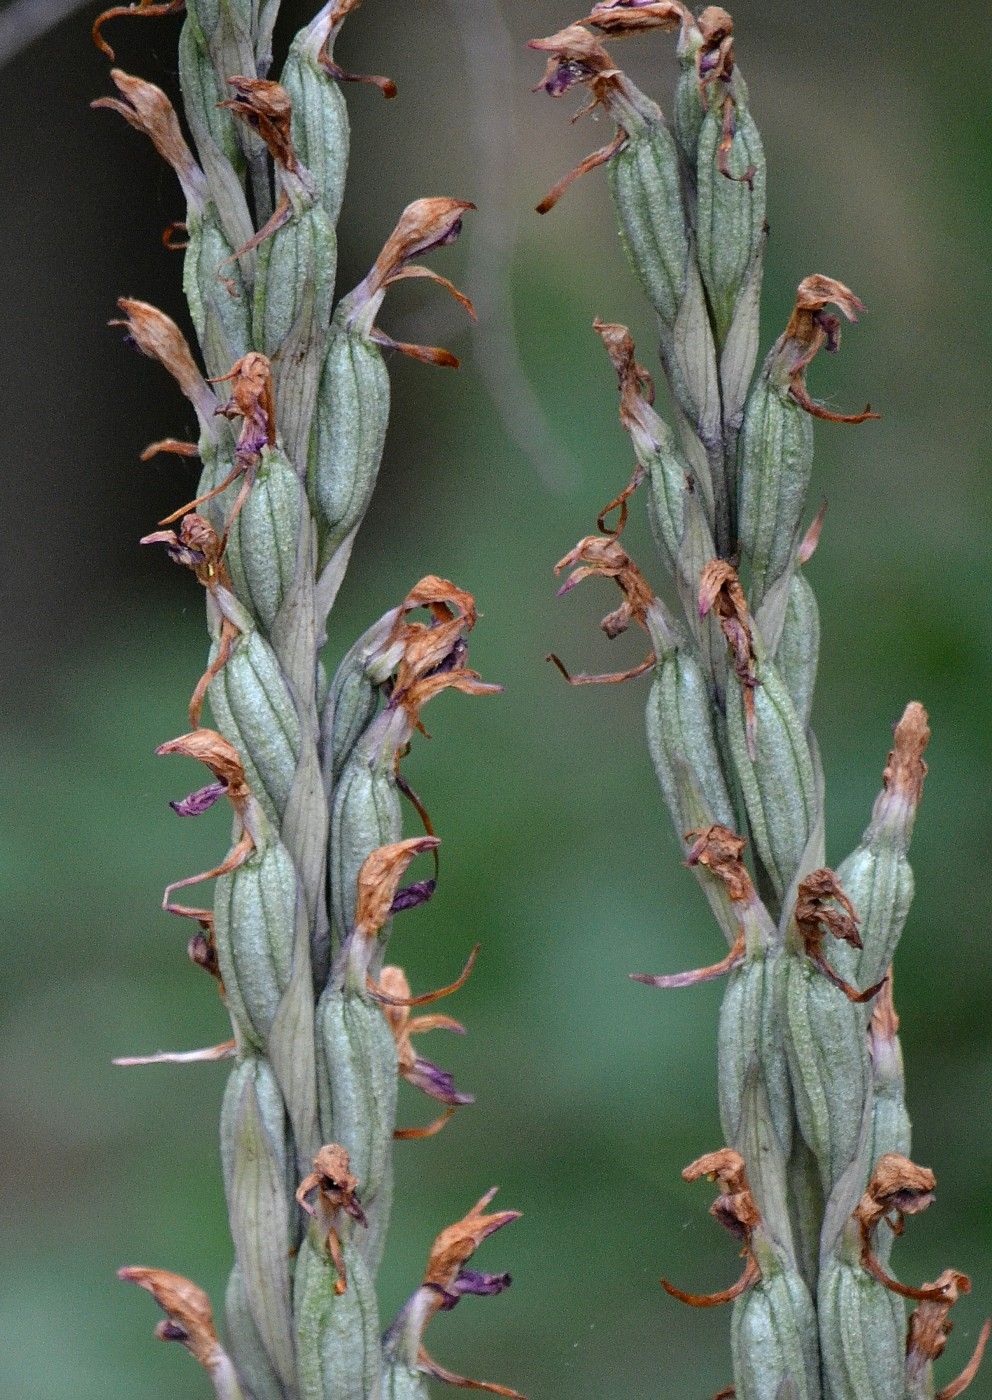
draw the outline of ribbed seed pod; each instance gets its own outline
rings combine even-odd
[[[930,734],[926,712],[918,702],[909,703],[895,731],[895,742],[883,779],[884,787],[875,802],[872,819],[858,846],[838,868],[838,875],[859,914],[863,949],[858,963],[857,976],[864,981],[876,982],[890,966],[912,902],[915,883],[907,854],[926,772],[923,756]]]
[[[240,1279],[254,1333],[263,1346],[271,1369],[289,1394],[295,1393],[296,1366],[292,1342],[289,1253],[294,1244],[295,1209],[288,1184],[293,1167],[291,1152],[287,1151],[287,1121],[282,1097],[271,1069],[264,1060],[250,1057],[235,1069],[229,1079],[221,1115],[221,1151],[231,1230]]]
[[[742,1136],[751,1078],[756,1075],[763,1087],[769,1116],[783,1161],[789,1158],[792,1145],[793,1114],[792,1093],[784,1052],[782,1018],[786,962],[780,948],[768,946],[769,938],[754,926],[756,919],[745,910],[742,915],[749,950],[744,962],[730,973],[721,1007],[718,1038],[720,1119],[726,1141],[743,1151]],[[752,1167],[752,1175],[763,1213],[768,1217],[769,1207],[761,1197],[760,1179]]]
[[[320,379],[308,461],[308,489],[318,528],[320,563],[324,566],[363,519],[374,489],[383,452],[390,400],[390,378],[380,350],[361,330],[350,330],[337,320],[333,327]]]
[[[773,351],[747,402],[738,450],[739,510],[739,531],[742,555],[750,570],[749,606],[755,613],[768,591],[788,567],[797,542],[812,471],[813,429],[811,417],[790,398],[786,387],[775,383],[770,376],[775,360]]]
[[[417,1369],[411,1369],[402,1359],[394,1358],[385,1360],[382,1383],[382,1400],[430,1400],[430,1391],[422,1373]]]
[[[906,1316],[903,1301],[873,1279],[857,1262],[831,1258],[822,1270],[817,1296],[825,1400],[903,1400],[905,1389]]]
[[[873,1079],[867,1051],[867,1013],[863,1007],[852,1004],[801,952],[787,952],[786,1042],[798,1123],[804,1138],[816,1158],[825,1195],[829,1193],[835,1181],[856,1155],[866,1101],[871,1097]]]
[[[746,104],[746,87],[736,71],[731,86],[733,95],[724,95],[724,85],[719,82],[700,130],[697,154],[697,187],[696,248],[699,267],[708,298],[718,353],[725,345],[743,291],[753,277],[757,258],[760,281],[760,258],[765,238],[765,199],[766,165],[760,136]],[[733,134],[728,149],[724,149],[727,135],[728,103]],[[754,327],[756,338],[757,318],[755,306]]]
[[[240,260],[233,257],[233,250],[220,223],[216,210],[211,203],[200,217],[187,216],[188,246],[185,257],[183,286],[208,374],[212,379],[226,374],[232,365],[252,348],[251,327],[252,303],[250,289],[245,283]]]
[[[274,837],[253,852],[240,867],[217,881],[214,911],[217,951],[229,1011],[246,1043],[263,1050],[292,970],[297,893],[297,879],[292,860],[282,843]]]
[[[364,992],[328,986],[319,1001],[316,1020],[318,1088],[322,1137],[340,1143],[348,1151],[352,1167],[362,1184],[362,1204],[368,1224],[353,1243],[373,1274],[377,1271],[388,1225],[392,1191],[392,1142],[395,1125],[398,1079],[396,1045],[381,1009]]]
[[[622,240],[632,267],[660,320],[671,334],[683,301],[687,276],[691,278],[688,234],[683,210],[677,150],[673,139],[659,111],[653,121],[643,122],[609,164],[611,190],[620,222]]]
[[[325,773],[334,784],[359,738],[370,725],[378,712],[380,701],[379,685],[388,677],[392,665],[374,674],[370,668],[376,668],[381,659],[382,648],[399,619],[399,609],[392,609],[375,623],[352,647],[342,660],[331,682],[321,713],[321,738]]]
[[[774,665],[759,657],[757,665],[758,684],[754,690],[755,728],[754,757],[749,751],[746,716],[741,687],[730,681],[727,692],[728,742],[744,800],[756,849],[777,896],[782,898],[799,869],[818,815],[818,797],[813,762],[802,724],[790,696]]]
[[[362,865],[372,850],[399,840],[402,828],[402,817],[395,773],[397,746],[390,741],[390,734],[398,729],[403,734],[402,719],[390,710],[377,717],[354,746],[334,789],[330,833],[329,870],[332,925],[335,938],[340,942],[355,923],[357,876]]]
[[[262,450],[253,486],[230,529],[226,558],[238,596],[249,608],[266,633],[270,631],[296,578],[306,502],[299,479],[286,455],[279,449],[266,446]]]
[[[775,664],[790,695],[803,729],[808,728],[815,687],[819,653],[820,631],[818,606],[812,588],[801,571],[796,571],[790,579],[781,636],[775,655]]]
[[[208,695],[218,729],[240,750],[249,786],[270,820],[278,826],[285,814],[298,765],[301,747],[300,723],[271,647],[255,629],[235,640],[232,653],[211,684]],[[210,659],[216,660],[216,645]]]
[[[380,1393],[381,1352],[377,1303],[372,1278],[353,1236],[343,1242],[342,1253],[347,1272],[347,1287],[340,1294],[335,1289],[338,1273],[312,1226],[300,1249],[295,1275],[294,1301],[299,1400],[374,1400]]]
[[[731,1329],[731,1345],[738,1400],[780,1400],[786,1393],[798,1400],[820,1400],[819,1361],[816,1344],[816,1315],[808,1289],[795,1271],[771,1264],[770,1251],[763,1255],[763,1271],[761,1279],[734,1303]],[[789,1381],[793,1391],[784,1390]]]
[[[342,205],[348,164],[350,133],[347,106],[337,81],[330,76],[320,59],[341,11],[339,0],[328,0],[313,20],[298,32],[290,47],[279,81],[293,103],[292,140],[300,159],[313,176],[323,208],[332,226],[337,224]]]
[[[250,1378],[250,1386],[246,1387],[246,1393],[253,1400],[287,1400],[290,1393],[282,1384],[266,1351],[251,1313],[245,1288],[239,1270],[236,1265],[230,1275],[225,1297],[225,1331],[232,1354],[237,1357],[241,1374]]]

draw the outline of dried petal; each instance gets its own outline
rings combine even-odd
[[[866,1270],[887,1288],[901,1296],[924,1301],[943,1301],[947,1291],[940,1283],[916,1288],[902,1284],[888,1274],[874,1252],[873,1242],[876,1229],[884,1219],[896,1235],[902,1234],[905,1216],[919,1213],[933,1203],[936,1178],[930,1169],[918,1166],[900,1154],[887,1153],[878,1160],[866,1190],[853,1214],[861,1234],[861,1261]]]
[[[799,284],[795,306],[785,331],[772,352],[773,364],[786,380],[789,394],[799,405],[813,416],[834,422],[857,423],[880,417],[867,406],[860,414],[846,415],[838,414],[811,399],[807,391],[805,377],[807,368],[822,347],[833,353],[839,348],[841,321],[825,309],[828,304],[835,305],[850,322],[856,322],[865,305],[843,283],[821,275],[812,275]]]
[[[824,938],[828,932],[834,937],[858,949],[864,947],[858,930],[859,917],[833,871],[822,868],[812,872],[798,885],[795,919],[807,955],[817,968],[854,1003],[866,1002],[876,995],[884,984],[885,978],[863,991],[858,991],[837,974],[825,959],[822,951]]]
[[[611,639],[624,632],[633,620],[646,629],[648,609],[655,599],[655,595],[643,575],[615,538],[596,535],[584,538],[554,566],[555,575],[570,567],[574,570],[557,592],[561,597],[586,578],[597,576],[614,579],[624,596],[621,606],[602,620],[601,627]]]
[[[668,32],[691,26],[694,22],[691,11],[678,0],[600,0],[582,22],[603,31],[620,35],[659,28]]]
[[[720,1193],[709,1212],[744,1245],[745,1268],[737,1281],[728,1288],[711,1294],[701,1295],[686,1293],[662,1278],[662,1285],[670,1295],[691,1306],[700,1307],[717,1306],[739,1297],[761,1278],[761,1271],[751,1250],[751,1236],[762,1221],[750,1188],[743,1158],[735,1149],[722,1148],[696,1159],[683,1170],[682,1177],[689,1182],[705,1177],[719,1184]]]
[[[253,130],[264,143],[279,169],[294,173],[300,168],[291,137],[292,106],[288,93],[275,81],[237,75],[226,79],[235,95],[217,105],[229,110]]]
[[[755,892],[751,879],[742,859],[743,852],[746,842],[726,827],[715,824],[705,828],[695,829],[685,833],[685,840],[692,843],[685,863],[690,866],[701,864],[723,882],[732,901],[743,904],[754,898]]]
[[[462,1219],[440,1232],[432,1245],[423,1281],[424,1285],[437,1289],[443,1294],[453,1294],[464,1266],[487,1237],[520,1217],[520,1212],[510,1210],[486,1214],[486,1209],[499,1189],[494,1187],[483,1196]]]
[[[920,702],[909,702],[895,729],[894,746],[890,753],[883,775],[883,784],[887,792],[903,796],[913,807],[919,804],[928,768],[923,756],[931,736],[927,713]]]
[[[216,408],[216,400],[197,366],[185,337],[172,319],[150,304],[130,298],[120,297],[117,304],[126,319],[112,320],[109,325],[126,327],[130,341],[144,354],[159,361],[175,379],[183,393],[193,405],[202,420],[209,421]]]
[[[425,836],[409,839],[377,848],[365,860],[359,872],[357,884],[356,936],[372,938],[382,929],[393,912],[394,899],[401,879],[410,864],[417,855],[436,850],[441,843],[436,837]]]
[[[149,137],[158,152],[175,171],[188,201],[198,211],[202,210],[208,197],[207,181],[183,136],[175,110],[167,95],[157,86],[118,69],[112,69],[110,75],[123,100],[102,97],[90,103],[92,108],[113,110],[122,116],[132,127]]]
[[[157,17],[183,11],[185,7],[185,0],[137,0],[135,4],[114,6],[102,12],[93,23],[91,33],[94,44],[112,61],[116,58],[115,52],[103,37],[102,26],[111,19],[128,16],[139,17]]]
[[[227,795],[236,808],[245,805],[250,795],[242,764],[236,749],[222,735],[210,729],[201,728],[160,745],[155,751],[157,755],[169,755],[176,754],[193,758],[205,764],[225,787]]]
[[[753,760],[756,752],[756,716],[754,691],[759,683],[756,672],[756,662],[750,618],[744,594],[735,569],[723,559],[714,559],[704,566],[700,578],[698,607],[700,617],[705,617],[711,610],[715,612],[727,643],[735,673],[741,686],[748,748]]]

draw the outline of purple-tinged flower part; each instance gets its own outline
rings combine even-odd
[[[170,801],[169,806],[179,815],[185,817],[200,815],[205,812],[227,793],[227,783],[216,781],[190,794],[185,799]]]
[[[463,1269],[458,1274],[451,1288],[443,1288],[437,1284],[428,1284],[442,1299],[438,1311],[451,1311],[463,1296],[496,1296],[511,1285],[512,1279],[510,1273],[494,1274],[486,1274],[475,1270]]]
[[[173,530],[161,530],[143,537],[139,540],[139,544],[164,544],[171,561],[186,567],[197,568],[205,563],[206,557],[202,551],[194,548],[181,541]]]
[[[437,883],[435,879],[429,879],[415,882],[399,890],[394,898],[390,908],[391,914],[397,914],[413,908],[426,902],[433,896]]]
[[[570,90],[574,86],[587,80],[590,76],[590,70],[584,65],[576,61],[572,60],[562,62],[549,74],[541,85],[547,94],[553,97],[560,97]]]
[[[459,637],[446,657],[432,670],[425,674],[434,675],[446,673],[464,664],[468,654],[468,645],[463,637]]]
[[[456,1106],[466,1105],[475,1103],[474,1095],[460,1093],[455,1089],[454,1078],[451,1073],[442,1069],[431,1062],[418,1057],[410,1071],[406,1076],[409,1082],[429,1096],[443,1103]]]

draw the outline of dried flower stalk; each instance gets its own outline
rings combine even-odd
[[[392,916],[429,898],[435,887],[438,839],[399,769],[428,699],[445,688],[481,695],[498,690],[467,667],[467,640],[477,616],[471,595],[430,574],[350,648],[329,682],[321,660],[330,612],[376,481],[389,409],[388,350],[441,366],[458,364],[447,349],[398,343],[376,324],[388,287],[406,278],[431,278],[473,311],[450,281],[418,261],[457,238],[469,202],[443,197],[408,205],[367,277],[335,303],[336,233],[348,158],[348,118],[339,83],[367,80],[392,97],[391,81],[348,74],[333,59],[335,36],[358,0],[330,0],[292,42],[277,83],[269,78],[277,0],[217,6],[186,0],[179,56],[186,134],[167,95],[146,80],[113,69],[116,96],[97,100],[146,136],[178,175],[187,217],[170,228],[166,246],[184,249],[184,284],[201,356],[196,357],[176,323],[148,303],[122,297],[120,321],[133,345],[169,370],[198,417],[198,443],[166,438],[147,449],[202,461],[196,492],[144,538],[192,573],[205,594],[211,654],[188,703],[189,731],[157,750],[204,763],[212,780],[171,806],[188,818],[226,799],[234,816],[231,848],[214,867],[169,884],[163,907],[194,924],[188,955],[214,978],[232,1022],[233,1039],[204,1050],[124,1059],[122,1065],[233,1059],[222,1111],[221,1150],[235,1261],[226,1298],[223,1345],[202,1289],[162,1269],[124,1269],[120,1276],[150,1290],[167,1315],[156,1335],[181,1342],[205,1369],[220,1400],[318,1400],[423,1394],[426,1376],[512,1395],[513,1391],[448,1374],[423,1351],[422,1333],[431,1317],[466,1293],[496,1294],[511,1280],[461,1269],[474,1248],[516,1213],[466,1217],[450,1269],[435,1265],[383,1339],[374,1287],[390,1216],[393,1140],[429,1135],[395,1127],[400,1076],[453,1110],[473,1100],[413,1049],[411,1035],[459,1023],[440,1015],[416,1016],[403,971],[383,966]],[[155,17],[185,6],[139,2],[101,14],[93,37],[112,59],[106,32],[118,17]],[[402,840],[404,794],[427,825],[427,834]],[[433,857],[435,876],[400,886],[411,861]],[[212,881],[213,901],[186,902]]]
[[[720,1115],[726,1146],[686,1168],[687,1180],[707,1175],[721,1187],[712,1213],[741,1243],[745,1265],[736,1283],[714,1295],[668,1292],[695,1307],[733,1301],[733,1386],[721,1393],[747,1400],[928,1400],[961,1394],[978,1369],[992,1323],[986,1325],[961,1375],[938,1390],[932,1368],[946,1345],[950,1307],[971,1281],[953,1268],[918,1288],[895,1279],[888,1258],[905,1219],[933,1200],[934,1174],[912,1162],[891,966],[914,891],[907,851],[926,773],[927,712],[913,701],[901,717],[872,818],[856,850],[833,871],[825,862],[823,779],[810,717],[819,642],[819,612],[805,573],[823,525],[822,509],[803,533],[812,466],[814,420],[857,425],[878,416],[869,409],[841,414],[815,400],[806,381],[819,351],[839,349],[841,317],[855,322],[865,307],[847,287],[827,276],[804,277],[790,319],[755,376],[765,225],[765,159],[736,57],[732,16],[712,5],[696,16],[679,0],[600,0],[585,19],[531,45],[548,58],[541,86],[554,98],[581,86],[614,123],[615,136],[556,185],[537,208],[546,214],[576,177],[605,164],[626,253],[658,319],[661,365],[671,399],[674,432],[654,407],[654,387],[625,326],[594,322],[618,377],[621,421],[634,446],[635,472],[598,518],[600,536],[583,539],[556,568],[578,565],[565,587],[595,575],[614,579],[625,601],[602,625],[611,638],[634,622],[651,636],[648,661],[608,676],[565,675],[573,683],[624,680],[651,671],[646,732],[658,779],[685,853],[730,947],[726,956],[690,973],[633,974],[635,980],[669,990],[727,976],[719,1033]],[[621,71],[603,41],[658,29],[676,33],[680,72],[670,118]],[[644,485],[653,532],[681,617],[655,593],[619,543],[635,490]],[[918,1301],[906,1338],[905,1297]]]

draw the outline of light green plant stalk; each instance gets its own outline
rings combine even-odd
[[[268,79],[277,2],[188,0],[180,42],[180,79],[194,156],[167,96],[152,84],[114,69],[118,97],[99,100],[148,137],[176,172],[187,202],[184,283],[206,376],[175,323],[151,305],[124,297],[119,306],[131,341],[170,370],[198,416],[198,443],[167,439],[149,448],[202,459],[200,489],[150,535],[205,588],[211,656],[189,704],[190,731],[158,749],[205,763],[213,781],[173,807],[191,817],[226,797],[234,818],[233,846],[216,868],[169,885],[163,907],[197,925],[189,956],[216,978],[233,1026],[233,1040],[206,1050],[122,1062],[232,1059],[221,1119],[221,1158],[234,1251],[221,1348],[205,1293],[183,1278],[154,1268],[121,1271],[152,1293],[168,1315],[157,1335],[184,1343],[208,1372],[220,1400],[368,1400],[381,1394],[424,1393],[424,1375],[475,1387],[432,1361],[421,1342],[428,1321],[467,1293],[498,1294],[511,1280],[464,1268],[476,1247],[517,1213],[475,1213],[439,1236],[423,1282],[383,1340],[375,1284],[390,1216],[393,1138],[430,1137],[469,1096],[413,1049],[412,1035],[437,1028],[463,1029],[447,1016],[412,1016],[412,1008],[458,989],[471,967],[450,987],[413,998],[401,968],[383,966],[392,915],[430,898],[434,879],[399,887],[411,861],[438,848],[434,833],[402,840],[400,764],[429,698],[446,688],[479,695],[496,691],[467,666],[467,636],[477,620],[473,598],[446,580],[427,575],[350,649],[329,683],[321,659],[328,618],[378,474],[389,409],[389,379],[382,351],[395,349],[432,364],[458,364],[445,349],[397,343],[375,323],[388,287],[404,278],[431,277],[473,311],[452,284],[415,260],[457,237],[468,202],[427,198],[408,205],[367,277],[335,306],[336,233],[348,158],[348,119],[332,45],[355,0],[331,0],[293,40],[278,83]],[[397,1086],[400,1076],[445,1106],[426,1128],[396,1129]],[[100,16],[93,35],[111,57],[102,26],[117,14],[156,15],[182,6],[141,2]],[[212,908],[186,906],[178,892],[213,879]],[[395,90],[387,79],[372,80],[389,97]],[[215,729],[201,723],[208,701]]]
[[[581,84],[616,123],[615,137],[556,186],[538,208],[548,211],[576,176],[606,163],[623,244],[658,320],[661,359],[676,431],[655,411],[653,385],[624,326],[595,322],[619,378],[621,420],[632,441],[637,466],[629,484],[599,517],[600,535],[584,538],[556,567],[573,569],[561,591],[592,575],[615,579],[625,600],[602,624],[611,638],[635,622],[650,634],[649,659],[617,676],[566,676],[576,684],[653,673],[647,708],[647,741],[682,847],[730,946],[727,955],[706,969],[634,979],[666,989],[727,976],[718,1037],[720,1116],[726,1145],[685,1168],[687,1181],[706,1176],[720,1185],[712,1212],[743,1245],[744,1273],[721,1293],[699,1296],[665,1284],[669,1294],[700,1308],[732,1300],[733,1393],[741,1400],[953,1400],[975,1376],[992,1324],[985,1325],[966,1370],[939,1391],[932,1370],[946,1343],[951,1304],[971,1283],[954,1269],[918,1289],[901,1284],[889,1272],[890,1236],[932,1199],[933,1173],[912,1163],[890,967],[913,894],[907,851],[926,769],[927,716],[914,701],[901,718],[875,810],[860,845],[834,872],[825,866],[823,779],[810,717],[819,642],[818,606],[803,571],[817,544],[823,513],[803,530],[812,467],[813,418],[859,424],[875,414],[837,415],[810,397],[805,375],[819,349],[837,350],[841,325],[830,304],[853,322],[864,307],[846,287],[822,275],[804,278],[788,325],[754,376],[765,229],[765,158],[736,59],[731,16],[712,6],[696,17],[678,0],[601,0],[585,20],[531,46],[549,56],[543,87],[556,97]],[[680,73],[669,124],[658,105],[627,78],[592,30],[618,35],[658,29],[677,31]],[[652,530],[682,617],[656,595],[619,544],[633,491],[644,482]],[[906,1344],[905,1297],[917,1300]]]

